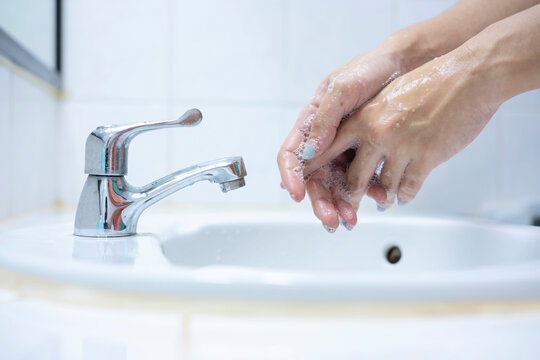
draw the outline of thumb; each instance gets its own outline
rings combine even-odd
[[[310,132],[305,144],[302,155],[303,160],[309,160],[314,158],[325,152],[330,146],[334,140],[338,128],[344,116],[348,115],[353,110],[357,103],[357,98],[356,94],[352,94],[348,91],[344,91],[337,87],[335,88],[330,84],[329,89],[319,106],[315,114],[311,123]]]

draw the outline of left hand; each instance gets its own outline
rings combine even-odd
[[[402,38],[385,41],[379,48],[355,57],[348,63],[331,73],[322,81],[313,97],[301,112],[296,123],[281,147],[278,156],[278,160],[282,181],[282,187],[286,189],[293,200],[300,201],[304,198],[306,190],[310,197],[314,213],[327,227],[330,232],[339,226],[340,218],[348,229],[356,224],[356,212],[349,202],[347,193],[343,191],[336,181],[340,179],[344,181],[346,166],[350,161],[345,154],[329,164],[312,176],[310,180],[304,181],[303,167],[306,160],[320,155],[332,144],[337,129],[343,117],[350,113],[374,95],[394,77],[403,72],[406,68],[402,61],[406,57],[402,48],[404,42]],[[310,153],[305,150],[311,146]]]
[[[395,199],[404,204],[413,200],[431,170],[460,151],[476,137],[487,123],[500,104],[491,99],[482,75],[482,64],[480,59],[461,48],[428,63],[398,78],[346,120],[342,122],[330,147],[318,157],[307,162],[305,173],[309,174],[348,152],[353,159],[347,167],[345,184],[352,197],[352,205],[356,210],[361,199],[368,189],[370,181],[380,161],[384,161],[380,177],[381,188],[370,194],[377,202],[381,210],[389,208]]]

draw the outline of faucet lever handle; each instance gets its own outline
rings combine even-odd
[[[164,121],[146,122],[128,125],[107,125],[96,128],[88,137],[86,142],[85,171],[86,174],[111,176],[122,176],[127,174],[127,159],[129,144],[134,137],[142,132],[170,127],[170,126],[181,127],[189,127],[198,125],[202,119],[202,113],[197,109],[190,109],[177,119]]]

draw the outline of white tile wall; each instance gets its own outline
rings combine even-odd
[[[12,212],[16,214],[50,205],[56,200],[55,183],[57,171],[57,120],[58,116],[56,99],[50,94],[17,74],[13,74],[13,99],[11,135],[12,147],[18,149],[11,152],[12,162],[12,179],[11,194],[13,198],[11,206]]]
[[[540,133],[540,116],[539,112],[531,112],[527,113],[510,113],[506,114],[506,120],[502,125],[501,160],[502,194],[502,200],[512,203],[519,203],[540,204],[540,143],[539,139]]]
[[[501,195],[498,202],[516,205],[526,203],[536,208],[540,207],[540,187],[538,186],[540,177],[540,161],[538,157],[540,153],[540,142],[538,138],[540,127],[540,89],[524,93],[513,98],[501,106],[500,111],[504,116],[506,120],[499,130],[499,136],[501,159],[500,169],[501,179]]]
[[[172,32],[173,39],[172,43],[173,57],[172,73],[174,82],[174,98],[182,100],[194,100],[207,99],[238,102],[279,100],[280,90],[282,55],[282,43],[284,28],[284,0],[264,0],[260,1],[244,0],[226,1],[212,0],[173,2],[172,12],[174,17]]]
[[[374,48],[387,36],[397,28],[393,1],[388,0],[370,1],[347,0],[341,1],[322,1],[294,0],[289,3],[290,10],[288,15],[286,45],[285,78],[286,100],[304,102],[312,96],[322,78],[357,55]]]
[[[19,214],[52,205],[56,198],[55,180],[57,175],[57,139],[55,138],[57,129],[57,101],[53,94],[20,73],[0,64],[0,162],[1,166],[0,185],[5,191],[0,207],[0,217]]]
[[[510,99],[504,104],[502,105],[501,110],[510,113],[538,113],[540,110],[540,89],[536,89],[538,90],[529,91],[521,94]]]
[[[241,155],[244,159],[248,174],[246,179],[247,187],[223,195],[218,185],[206,183],[194,185],[177,193],[173,198],[176,205],[188,202],[207,203],[224,203],[279,204],[281,199],[280,179],[276,161],[278,147],[282,139],[279,135],[279,124],[283,116],[279,107],[245,106],[232,106],[196,104],[203,114],[203,121],[198,127],[173,130],[172,162],[174,170],[179,169],[200,162],[224,157]],[[186,104],[176,103],[175,107],[179,115],[188,108]]]
[[[127,99],[163,99],[168,95],[169,53],[169,0],[137,1],[78,0],[65,2],[64,71],[65,89],[69,96],[74,98]]]
[[[4,149],[12,138],[23,137],[24,150],[12,157],[16,164],[0,180],[0,184],[20,183],[29,172],[28,162],[36,162],[45,177],[45,186],[38,188],[29,183],[28,194],[13,192],[23,199],[41,191],[39,205],[58,199],[75,207],[84,178],[84,143],[89,132],[97,125],[175,118],[189,108],[198,106],[203,112],[204,122],[196,128],[166,130],[142,135],[133,142],[130,153],[128,178],[135,184],[142,184],[196,162],[232,155],[243,155],[248,169],[247,187],[224,195],[215,184],[198,184],[175,195],[167,201],[176,205],[197,203],[203,205],[275,206],[310,210],[309,202],[295,205],[279,187],[280,181],[275,159],[279,146],[294,122],[299,110],[325,75],[360,52],[371,49],[394,30],[431,17],[454,4],[457,0],[382,0],[375,2],[364,0],[264,0],[196,1],[180,0],[132,1],[79,0],[65,3],[64,97],[62,101],[59,124],[54,122],[54,102],[23,79],[0,67],[0,112],[2,163],[9,164],[10,158]],[[435,170],[429,177],[415,202],[394,212],[438,212],[476,215],[484,202],[519,200],[540,202],[536,179],[540,176],[540,168],[535,158],[540,152],[540,142],[535,141],[540,113],[540,90],[517,96],[504,105],[477,140],[460,154]],[[59,171],[51,175],[47,161],[52,151],[45,139],[58,124]],[[0,204],[0,216],[25,209],[25,202],[18,201],[18,205]],[[375,204],[368,200],[361,205],[361,211],[374,211]],[[54,175],[58,179],[56,188],[50,189]]]

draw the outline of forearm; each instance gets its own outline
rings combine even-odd
[[[536,5],[491,25],[476,36],[465,43],[463,47],[479,60],[475,74],[487,85],[483,89],[492,93],[491,100],[498,104],[520,93],[534,89],[540,88],[540,5]]]
[[[401,57],[400,61],[403,72],[409,71],[437,57],[452,51],[493,23],[540,3],[540,0],[463,0],[444,12],[433,18],[397,31],[382,43],[382,47],[387,47],[392,49]]]

